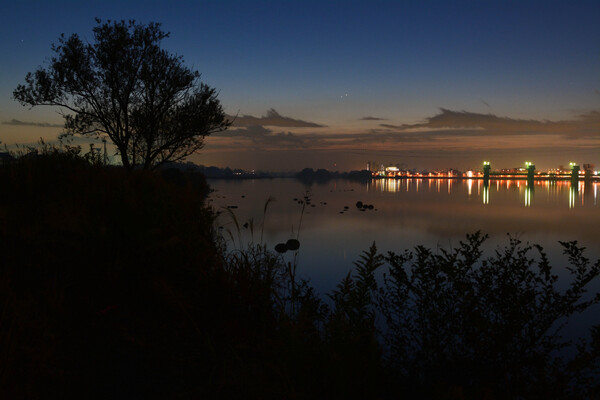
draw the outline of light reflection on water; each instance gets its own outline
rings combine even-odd
[[[562,197],[568,192],[568,200],[567,204],[569,208],[574,208],[579,200],[579,205],[584,206],[590,201],[592,206],[597,206],[598,190],[600,182],[592,181],[588,182],[580,181],[574,184],[566,180],[559,181],[553,180],[534,181],[533,185],[524,180],[492,180],[486,185],[482,179],[467,179],[460,181],[449,179],[377,179],[366,185],[367,191],[374,190],[384,192],[397,193],[403,191],[409,192],[414,190],[417,194],[426,187],[428,193],[434,191],[439,193],[445,190],[450,194],[454,185],[466,186],[468,196],[479,196],[486,192],[488,197],[484,204],[489,204],[489,191],[490,187],[496,191],[517,189],[519,193],[523,195],[525,206],[531,206],[531,197],[534,192],[541,189],[546,191],[546,197]]]
[[[270,204],[265,217],[264,242],[271,247],[297,235],[302,207],[294,198],[301,199],[306,191],[310,192],[311,204],[305,210],[300,231],[299,271],[322,293],[330,292],[352,267],[352,262],[375,241],[381,252],[393,251],[398,252],[421,245],[432,248],[456,247],[466,234],[479,230],[490,235],[486,250],[492,251],[496,246],[508,243],[507,234],[516,235],[523,241],[542,245],[554,266],[560,269],[566,262],[558,242],[576,240],[587,248],[587,256],[595,261],[600,255],[600,208],[597,204],[599,182],[583,182],[573,185],[568,181],[536,181],[531,184],[524,180],[491,180],[487,186],[483,180],[413,179],[405,180],[383,179],[362,183],[339,180],[320,184],[306,185],[294,179],[266,179],[262,180],[209,180],[213,190],[210,201],[215,208],[237,206],[233,210],[241,228],[244,243],[259,241],[259,230],[266,198],[271,195],[277,200]],[[360,211],[354,206],[358,200],[374,206],[374,210]],[[254,240],[248,228],[242,225],[252,219],[254,226]],[[220,223],[231,231],[233,224],[222,216]]]

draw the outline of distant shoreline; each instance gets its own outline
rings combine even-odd
[[[429,176],[409,177],[405,176],[389,177],[383,177],[375,176],[369,179],[361,179],[339,176],[320,180],[320,181],[343,180],[387,180],[385,179],[394,180],[457,180],[455,181],[472,180],[483,181],[487,179],[483,177],[458,177],[436,176]],[[259,176],[246,175],[242,176],[224,176],[218,177],[206,176],[206,179],[213,180],[254,180],[277,179],[291,179],[304,180],[296,176]],[[527,176],[512,177],[490,177],[488,181],[526,181],[528,180]],[[534,177],[533,181],[571,181],[571,177]],[[577,180],[582,182],[589,181],[600,181],[600,177],[596,176],[586,178],[581,178]],[[314,179],[311,181],[319,181],[315,179]]]

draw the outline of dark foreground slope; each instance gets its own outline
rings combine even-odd
[[[73,154],[55,152],[28,158],[0,168],[0,392],[3,398],[192,398],[230,396],[239,390],[238,381],[251,397],[253,388],[262,385],[255,376],[270,376],[261,365],[246,365],[249,351],[271,352],[263,343],[269,336],[256,331],[255,315],[248,316],[248,301],[242,301],[232,279],[225,272],[213,232],[213,214],[202,205],[208,189],[201,176],[187,176],[173,171],[165,173],[128,172],[121,169],[95,166]]]

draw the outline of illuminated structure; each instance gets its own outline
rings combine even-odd
[[[488,161],[484,161],[483,164],[484,182],[485,183],[486,181],[489,182],[490,168],[491,170],[490,162]]]
[[[484,174],[485,174],[489,175],[489,172],[491,168],[491,166],[489,161],[485,161],[483,162],[483,166]]]
[[[570,163],[570,170],[566,169],[562,166],[544,171],[536,171],[536,167],[533,162],[527,161],[524,166],[510,169],[491,170],[491,163],[488,161],[484,161],[482,170],[469,170],[462,172],[453,169],[417,172],[416,170],[410,170],[396,166],[389,166],[387,167],[382,164],[378,170],[373,170],[373,163],[368,163],[368,167],[374,178],[413,179],[411,178],[421,179],[426,178],[459,179],[463,178],[472,179],[483,179],[484,183],[489,181],[489,179],[512,180],[522,180],[526,179],[530,187],[536,179],[541,180],[547,179],[554,180],[570,180],[576,182],[585,178],[588,181],[596,181],[600,180],[600,173],[594,169],[593,164],[585,164],[582,171],[577,163]]]
[[[573,162],[570,162],[571,172],[571,181],[576,183],[577,181],[578,183],[580,168],[578,164]]]
[[[528,161],[524,163],[525,164],[527,172],[527,180],[532,182],[534,180],[535,166],[534,164]]]
[[[585,163],[584,162],[582,172],[581,170],[580,173],[583,172],[584,176],[585,179],[589,181],[594,175],[597,175],[597,173],[598,172],[594,171],[595,167],[593,164]]]

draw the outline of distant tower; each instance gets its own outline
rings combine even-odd
[[[534,164],[530,162],[525,162],[527,173],[527,181],[533,183],[535,170],[535,166]]]
[[[486,161],[484,161],[483,164],[484,182],[487,180],[489,181],[490,169],[491,169],[490,162]]]
[[[572,162],[570,163],[571,171],[571,181],[573,182],[577,182],[579,178],[579,176],[580,166],[576,163]]]
[[[102,139],[103,145],[103,163],[104,165],[108,165],[108,157],[106,143],[106,138],[104,138]]]
[[[585,173],[585,179],[589,181],[590,178],[594,175],[594,171],[595,167],[593,164],[586,163],[584,164],[583,165],[583,169]]]

